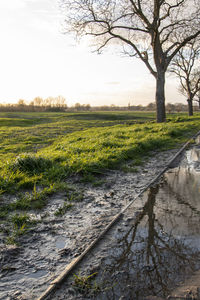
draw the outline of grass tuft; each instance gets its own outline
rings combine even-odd
[[[34,175],[39,174],[43,172],[52,166],[52,162],[48,159],[43,157],[38,157],[33,154],[29,153],[24,153],[17,156],[17,157],[11,166],[10,165],[11,170],[16,171],[20,171],[26,173],[30,175]]]

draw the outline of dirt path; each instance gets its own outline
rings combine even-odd
[[[40,221],[35,228],[31,229],[26,235],[21,237],[20,246],[7,246],[0,243],[0,299],[10,300],[35,299],[46,289],[48,285],[64,268],[72,259],[80,254],[85,248],[100,232],[105,225],[126,205],[165,167],[177,150],[171,150],[160,153],[154,153],[144,165],[138,168],[138,172],[132,173],[126,173],[119,171],[110,171],[103,178],[105,182],[101,187],[92,187],[91,185],[77,184],[77,189],[84,190],[84,196],[82,201],[75,203],[72,209],[68,211],[61,217],[56,217],[54,213],[56,209],[64,203],[63,199],[64,195],[58,195],[51,198],[47,207],[41,213],[34,216]]]

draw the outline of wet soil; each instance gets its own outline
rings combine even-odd
[[[62,217],[58,217],[53,213],[64,204],[64,194],[60,194],[51,198],[47,207],[39,213],[33,212],[33,216],[40,222],[25,235],[20,237],[20,246],[10,246],[3,244],[4,235],[0,233],[0,297],[2,300],[17,299],[36,299],[48,286],[51,281],[59,275],[68,263],[70,263],[74,257],[78,256],[101,231],[121,209],[129,203],[168,163],[177,150],[172,150],[159,153],[153,153],[143,166],[138,167],[138,171],[134,173],[125,173],[121,171],[109,171],[104,177],[104,184],[100,187],[94,187],[88,184],[81,184],[76,181],[76,189],[81,191],[84,190],[83,201],[74,203],[73,208],[66,212]],[[113,246],[113,240],[119,244],[118,238],[122,239],[129,222],[135,224],[132,220],[132,214],[137,218],[138,210],[140,214],[144,209],[143,205],[149,200],[142,199],[138,203],[137,211],[135,213],[135,206],[132,212],[123,219],[122,224],[117,230],[117,235],[112,233],[108,234],[108,242],[98,254],[93,254],[94,261],[86,263],[86,273],[90,273],[103,266],[107,266],[108,249],[115,249],[114,253],[121,253],[122,250]],[[84,299],[85,295],[79,294],[75,296],[74,291],[71,287],[67,286],[65,292],[57,293],[52,299]],[[171,209],[169,204],[165,207],[156,209],[159,213],[159,218],[163,219],[167,219],[166,214],[168,208],[170,211],[169,216],[171,216]],[[143,225],[140,225],[141,230],[138,239],[146,238],[148,230],[143,229]],[[143,218],[140,223],[142,224],[148,222],[148,213],[143,213]],[[195,223],[192,218],[190,223],[195,229],[197,234],[200,234],[196,227]],[[167,244],[169,236],[165,236],[165,230],[162,237]],[[156,223],[156,218],[153,217],[156,212],[152,212],[152,222]],[[193,202],[187,207],[197,209]],[[123,272],[123,267],[127,268],[126,264],[116,272]],[[113,260],[109,258],[108,261],[109,265],[113,265]],[[102,279],[104,275],[100,271],[98,276]],[[167,250],[163,252],[167,262]],[[160,222],[157,230],[161,232]],[[174,204],[175,211],[179,211],[178,210]],[[161,247],[158,242],[158,249]],[[176,259],[174,254],[173,262]],[[173,238],[172,243],[176,243]],[[191,256],[195,255],[192,251]],[[191,210],[187,213],[191,214]]]
[[[200,191],[200,147],[196,146],[185,153],[179,165],[169,170],[160,178],[159,182],[150,187],[142,196],[138,197],[124,214],[121,220],[115,225],[98,245],[74,272],[77,276],[72,276],[62,284],[61,288],[47,299],[91,299],[104,300],[111,299],[122,300],[185,299],[200,299],[200,203],[199,199]]]

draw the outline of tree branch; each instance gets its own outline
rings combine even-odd
[[[168,17],[170,16],[170,12],[173,8],[177,8],[178,7],[183,3],[184,3],[185,0],[181,0],[181,1],[174,5],[169,5],[171,4],[166,3],[169,7],[168,6],[167,12],[164,16],[159,19],[162,21]]]
[[[179,51],[182,47],[183,47],[189,42],[194,39],[199,35],[200,35],[200,30],[198,31],[194,34],[189,36],[183,40],[173,52],[168,58],[167,60],[167,64],[168,66],[170,62],[173,58]],[[164,53],[166,54],[169,52],[167,51]],[[173,45],[177,44],[177,42],[173,44]]]
[[[142,56],[143,52],[141,54],[141,52],[136,45],[129,40],[117,34],[112,33],[111,31],[110,34],[114,37],[119,39],[125,43],[131,46],[135,51],[139,57],[145,64],[153,76],[156,77],[157,75],[157,74],[153,69],[145,55],[144,57],[143,54]]]

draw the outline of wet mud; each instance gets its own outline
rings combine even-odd
[[[200,147],[196,146],[187,151],[177,167],[169,169],[160,179],[158,183],[150,187],[142,196],[138,198],[124,214],[122,219],[109,233],[99,245],[98,249],[95,249],[80,267],[76,269],[75,274],[80,277],[78,281],[73,277],[60,288],[50,299],[124,299],[128,300],[137,299],[199,299],[200,275],[196,276],[195,289],[186,288],[179,298],[174,292],[181,285],[185,282],[191,282],[194,274],[200,274],[200,160]],[[89,280],[91,274],[93,279]]]

